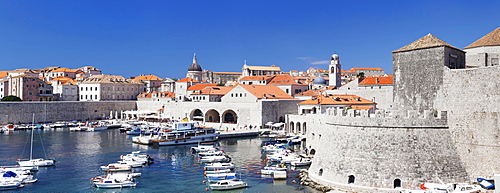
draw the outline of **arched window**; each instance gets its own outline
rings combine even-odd
[[[319,171],[318,176],[322,176],[323,172],[323,171],[322,167]]]
[[[349,175],[348,178],[348,184],[351,184],[355,182],[355,176],[353,175]]]
[[[394,182],[394,188],[400,188],[401,186],[401,180],[399,179],[395,179]]]

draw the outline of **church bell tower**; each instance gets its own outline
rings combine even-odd
[[[337,54],[333,54],[331,57],[330,65],[329,66],[329,86],[335,86],[336,90],[337,89],[341,86],[341,66],[340,62],[339,57]]]

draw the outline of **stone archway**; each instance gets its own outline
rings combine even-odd
[[[349,175],[348,178],[348,184],[353,184],[355,181],[355,176],[353,175]]]
[[[204,120],[203,112],[199,109],[195,109],[191,112],[190,116],[190,120],[195,121],[199,121],[203,122],[204,121],[203,118]]]
[[[238,118],[236,113],[232,110],[227,110],[223,113],[222,118],[223,118],[222,122],[225,123],[229,123],[236,124],[238,120],[237,120]]]
[[[280,116],[279,118],[279,122],[282,123],[286,122],[285,121],[285,117],[284,116]]]
[[[212,109],[208,110],[205,114],[205,122],[221,123],[220,122],[220,115],[218,111],[214,109]]]
[[[307,126],[306,128],[306,122],[304,122],[302,128],[302,134],[306,134],[306,130]]]
[[[290,124],[290,128],[289,132],[291,133],[295,133],[294,122],[290,122],[289,126]]]
[[[301,126],[300,122],[297,122],[296,125],[296,132],[293,133],[301,133]]]
[[[401,180],[399,179],[395,179],[394,182],[394,188],[400,188],[401,186]]]

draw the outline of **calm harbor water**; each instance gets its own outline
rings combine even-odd
[[[2,192],[206,192],[207,185],[202,183],[204,179],[203,165],[199,163],[196,155],[190,152],[190,148],[197,145],[166,146],[158,147],[135,144],[131,143],[131,137],[119,132],[119,129],[95,132],[70,132],[67,128],[58,129],[35,130],[34,141],[34,157],[44,157],[44,150],[49,158],[57,159],[56,167],[41,167],[35,176],[40,180],[32,184],[27,184],[22,188]],[[261,153],[261,146],[263,141],[260,137],[244,138],[222,139],[217,142],[232,159],[232,161],[237,167],[235,171],[240,174],[243,180],[249,184],[249,188],[223,192],[319,192],[308,187],[301,186],[297,183],[293,183],[293,180],[297,181],[298,170],[289,170],[287,180],[276,181],[271,178],[261,176],[260,171],[265,165],[264,158]],[[155,159],[155,163],[135,170],[142,173],[141,177],[137,178],[138,184],[136,188],[110,189],[98,189],[90,184],[90,179],[102,173],[99,167],[119,160],[120,156],[138,150],[149,155]],[[16,159],[29,157],[29,131],[14,131],[7,133],[0,134],[0,166],[15,165]]]

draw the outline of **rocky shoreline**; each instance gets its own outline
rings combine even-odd
[[[317,183],[311,180],[308,176],[308,170],[306,169],[301,169],[298,177],[300,180],[300,185],[307,186],[308,186],[322,192],[349,192],[339,188],[335,188]]]

